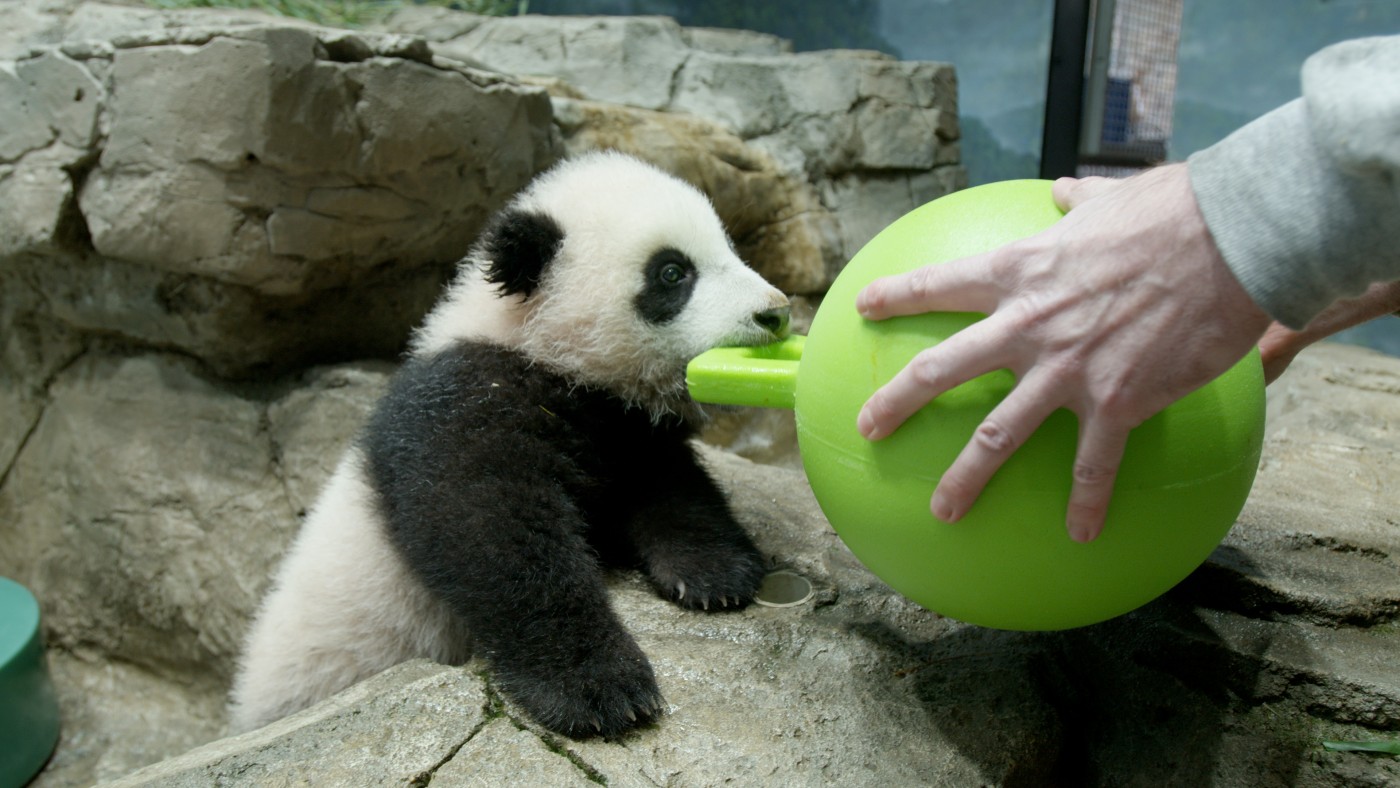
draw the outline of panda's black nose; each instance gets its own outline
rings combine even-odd
[[[788,333],[790,314],[790,306],[781,306],[772,308],[755,313],[753,319],[762,327],[779,339],[785,338]]]

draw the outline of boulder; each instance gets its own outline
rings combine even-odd
[[[484,18],[441,9],[409,8],[392,17],[382,30],[350,33],[244,11],[197,9],[174,11],[72,0],[32,0],[16,18],[18,34],[1,40],[0,110],[20,120],[0,130],[0,198],[16,208],[0,216],[0,287],[11,292],[0,320],[49,319],[73,331],[191,354],[224,378],[277,374],[332,360],[394,356],[490,213],[560,155],[609,146],[655,161],[708,190],[750,264],[789,293],[818,297],[854,251],[895,217],[961,186],[952,67],[896,61],[869,53],[792,54],[778,38],[732,31],[688,30],[667,19]]]
[[[316,358],[387,357],[397,352],[489,215],[557,156],[549,99],[542,89],[436,58],[421,39],[387,34],[361,34],[241,17],[166,17],[149,10],[86,3],[77,7],[54,45],[37,47],[0,66],[0,107],[22,121],[0,129],[0,197],[19,208],[0,217],[0,286],[12,291],[11,315],[43,314],[82,331],[190,353],[225,377],[295,369]]]
[[[421,661],[408,663],[349,689],[319,706],[244,735],[223,740],[109,783],[113,786],[158,785],[206,786],[221,781],[258,785],[368,785],[395,784],[424,785],[444,763],[462,754],[464,739],[477,733],[485,743],[497,737],[500,751],[509,751],[511,739],[490,726],[490,699],[483,681],[461,671]],[[541,781],[521,784],[550,784],[546,778],[559,770],[506,761],[488,767],[512,777],[503,784],[533,776]],[[325,747],[327,741],[338,742],[337,747]]]
[[[235,393],[221,388],[188,359],[170,355],[119,356],[89,353],[66,368],[48,388],[48,400],[0,490],[0,533],[6,546],[0,572],[23,579],[45,602],[46,630],[53,646],[95,648],[113,658],[159,670],[226,684],[246,624],[267,586],[269,572],[383,383],[384,365],[352,365],[312,371],[294,382]]]
[[[224,701],[243,634],[297,525],[388,377],[389,365],[375,362],[318,369],[276,384],[229,391],[187,358],[165,354],[127,356],[87,352],[58,373],[47,389],[47,402],[0,486],[0,574],[24,582],[40,599],[65,719],[79,723],[64,729],[64,743],[50,768],[72,776],[70,785],[113,778],[153,760],[176,754],[223,732]],[[134,705],[180,734],[118,724]],[[186,712],[197,726],[179,722]]]
[[[382,23],[383,30],[424,35],[442,55],[514,75],[564,80],[577,98],[607,105],[700,117],[770,159],[776,172],[792,180],[794,201],[763,250],[795,257],[814,255],[817,278],[810,283],[794,279],[795,293],[820,294],[848,260],[877,232],[913,208],[966,185],[966,175],[959,162],[955,71],[950,64],[899,61],[876,52],[834,51],[791,54],[778,38],[737,31],[689,30],[664,17],[549,17],[529,15],[495,18],[454,15],[426,7],[405,6]],[[792,217],[805,217],[798,246],[779,247],[791,231],[781,225]]]

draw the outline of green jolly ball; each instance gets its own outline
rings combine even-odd
[[[1263,373],[1256,351],[1224,374],[1132,431],[1101,537],[1085,545],[1070,540],[1064,525],[1079,423],[1069,411],[1056,411],[995,475],[971,510],[955,525],[933,519],[928,506],[934,487],[982,421],[1015,384],[1010,372],[999,371],[976,378],[942,395],[882,441],[868,442],[855,429],[862,403],[920,352],[981,318],[970,313],[934,313],[873,322],[862,319],[853,307],[857,293],[873,279],[986,251],[1039,232],[1061,218],[1045,180],[1000,182],[958,192],[918,208],[886,228],[854,257],[831,288],[811,326],[796,380],[795,407],[803,465],[824,513],[852,552],[874,573],[899,592],[933,611],[970,623],[1015,630],[1052,630],[1092,624],[1132,610],[1166,592],[1203,562],[1231,528],[1249,493],[1260,457],[1264,415]]]
[[[761,348],[719,348],[694,359],[686,376],[693,397],[699,401],[795,408],[800,453],[812,488],[831,525],[860,560],[894,589],[933,611],[970,623],[1013,630],[1054,630],[1096,623],[1135,609],[1164,593],[1200,565],[1225,536],[1243,507],[1259,463],[1264,421],[1263,373],[1257,350],[1218,378],[1132,430],[1103,531],[1098,539],[1085,545],[1071,540],[1064,525],[1079,425],[1073,413],[1058,411],[999,469],[970,511],[956,525],[936,521],[929,509],[932,491],[977,427],[1015,384],[1009,371],[989,373],[942,394],[884,440],[868,442],[856,430],[857,415],[865,401],[915,356],[982,317],[972,313],[932,313],[873,322],[859,317],[854,305],[857,292],[876,278],[984,252],[1042,231],[1062,218],[1045,180],[1000,182],[958,192],[918,208],[881,232],[850,261],[822,302],[808,335]]]

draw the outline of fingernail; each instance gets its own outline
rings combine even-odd
[[[945,495],[935,490],[931,504],[931,510],[934,516],[945,523],[951,523],[956,522],[959,516],[957,511]]]
[[[1071,539],[1079,543],[1088,543],[1094,540],[1096,534],[1092,528],[1086,525],[1071,525],[1069,528],[1069,534]]]
[[[863,293],[858,295],[855,304],[857,312],[863,317],[869,317],[869,309]]]
[[[867,409],[862,409],[857,420],[857,428],[861,435],[868,440],[877,440],[881,435],[876,425],[873,417]]]

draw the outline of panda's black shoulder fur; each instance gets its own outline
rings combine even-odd
[[[678,416],[654,422],[646,409],[632,406],[608,391],[575,384],[548,367],[535,362],[518,351],[486,342],[459,342],[431,356],[408,360],[393,379],[374,411],[361,438],[373,483],[389,507],[402,505],[402,491],[433,481],[438,494],[450,493],[471,480],[490,475],[516,478],[547,475],[572,494],[589,498],[597,495],[602,485],[619,477],[633,480],[642,475],[663,447],[684,447],[694,429]]]

